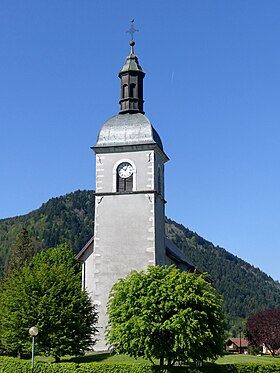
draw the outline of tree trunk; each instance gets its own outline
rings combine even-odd
[[[160,360],[160,366],[163,366],[164,364],[164,358],[161,357]]]
[[[56,356],[54,357],[55,359],[55,363],[59,363],[61,361],[60,357]]]
[[[20,350],[17,350],[17,358],[21,359],[22,355]]]

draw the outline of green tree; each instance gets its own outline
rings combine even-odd
[[[149,266],[147,270],[139,272],[133,271],[125,278],[118,281],[111,290],[108,303],[109,326],[107,332],[107,339],[110,344],[115,347],[117,353],[124,353],[136,358],[141,356],[151,360],[155,358],[160,360],[162,366],[165,358],[170,366],[177,361],[185,362],[191,359],[198,362],[208,359],[214,359],[222,355],[223,343],[223,315],[221,299],[209,282],[206,281],[206,275],[198,275],[194,273],[182,272],[173,266],[166,267],[154,266]]]
[[[30,351],[30,340],[28,333],[30,326],[38,326],[39,334],[36,341],[36,351],[55,357],[57,362],[64,354],[80,355],[94,344],[93,336],[96,331],[94,325],[97,320],[97,314],[87,293],[81,289],[80,273],[79,266],[76,262],[72,251],[64,245],[60,245],[37,254],[33,259],[31,265],[16,272],[4,282],[0,296],[0,336],[2,348],[9,354],[21,354]]]
[[[27,265],[31,262],[33,256],[35,255],[35,251],[27,230],[23,227],[18,234],[14,243],[11,247],[11,251],[7,269],[6,273],[10,274],[15,271],[18,270]]]

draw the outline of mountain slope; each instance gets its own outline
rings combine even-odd
[[[26,228],[33,240],[36,251],[46,248],[52,247],[60,243],[67,243],[76,254],[89,239],[93,234],[94,191],[77,191],[64,196],[50,199],[47,203],[45,203],[38,209],[26,215],[0,220],[0,278],[7,263],[9,255],[9,248],[19,232],[22,226]]]
[[[166,223],[166,234],[192,261],[201,272],[208,272],[218,292],[224,296],[225,309],[229,319],[229,327],[238,326],[248,315],[261,309],[277,307],[280,303],[280,284],[261,271],[223,249],[202,238],[197,234],[167,218]],[[9,255],[9,248],[22,226],[27,228],[37,251],[66,242],[76,254],[91,237],[93,232],[94,191],[77,191],[61,197],[53,198],[36,210],[26,215],[7,219],[0,220],[0,264],[2,273]]]
[[[231,325],[240,325],[242,320],[252,313],[259,311],[261,309],[278,307],[280,304],[280,283],[274,280],[263,272],[222,248],[215,246],[211,243],[183,226],[169,219],[168,218],[166,226],[166,234],[193,262],[200,271],[209,273],[215,287],[219,293],[223,295],[224,299],[225,310],[229,317]]]

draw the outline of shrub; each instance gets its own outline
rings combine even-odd
[[[143,357],[148,360],[159,359],[161,365],[173,363],[177,361],[187,362],[192,361],[200,362],[209,359],[214,360],[223,354],[223,334],[224,318],[222,304],[222,300],[210,283],[206,279],[206,274],[202,275],[188,272],[183,272],[173,266],[149,266],[146,271],[133,271],[126,277],[118,281],[111,290],[108,303],[108,319],[107,340],[108,344],[114,347],[117,353],[124,354],[135,357]]]
[[[156,366],[146,364],[112,363],[105,363],[95,362],[79,364],[77,363],[58,363],[60,364],[51,363],[35,362],[34,373],[280,373],[280,364],[248,364],[226,365],[218,365],[212,364],[206,365],[200,368]],[[0,357],[0,373],[30,373],[31,367],[31,361],[21,360],[16,358],[6,357]]]

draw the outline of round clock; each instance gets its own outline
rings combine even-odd
[[[118,175],[122,178],[127,178],[131,176],[133,172],[133,170],[132,165],[127,162],[122,162],[118,167]]]

